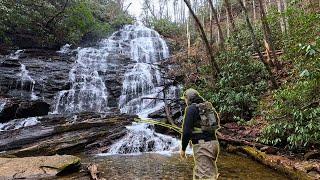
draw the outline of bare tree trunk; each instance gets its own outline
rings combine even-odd
[[[212,20],[213,16],[211,10],[210,12],[210,18],[209,16],[210,20],[210,44],[212,45],[214,43],[213,38],[213,18]],[[218,41],[218,45],[220,43],[218,39],[217,43]]]
[[[219,44],[222,49],[224,49],[224,39],[220,24],[218,17],[218,15],[216,9],[214,8],[212,0],[209,0],[210,8],[211,6],[211,11],[214,17],[212,18],[215,19],[215,22],[218,28],[219,34]]]
[[[229,1],[230,0],[224,0],[226,7],[227,12],[229,20],[231,25],[232,31],[236,31],[236,29],[234,21],[232,14],[231,5]]]
[[[269,46],[270,47],[273,58],[273,60],[274,60],[272,64],[274,64],[278,70],[280,69],[280,65],[275,52],[275,48],[274,44],[270,27],[266,17],[266,15],[264,11],[264,6],[263,8],[262,0],[258,0],[260,8],[260,15],[264,32],[265,37]]]
[[[231,27],[232,35],[235,39],[236,40],[236,44],[239,50],[242,50],[242,47],[240,42],[239,41],[238,34],[238,30],[235,25],[234,19],[232,14],[231,5],[229,0],[224,0],[226,8],[226,9],[228,16],[227,16],[229,20]]]
[[[163,94],[163,99],[165,106],[164,105],[165,111],[165,113],[168,121],[171,125],[175,125],[175,124],[172,117],[170,108],[169,107],[168,100],[166,98],[166,93],[168,90],[168,88],[166,84],[165,85],[163,92],[162,90]]]
[[[277,0],[278,11],[280,15],[280,26],[282,34],[286,34],[285,22],[284,19],[283,15],[282,4],[281,0]]]
[[[253,21],[257,20],[256,19],[256,9],[255,0],[252,0],[252,4],[253,8],[252,6],[253,10]]]
[[[245,14],[245,17],[248,28],[249,29],[253,44],[253,46],[258,55],[260,60],[264,65],[270,77],[270,79],[274,88],[278,88],[278,86],[276,80],[268,63],[267,63],[259,49],[258,42],[258,41],[255,34],[254,30],[250,21],[248,13],[246,8],[245,8],[243,3],[242,0],[238,0],[239,3],[241,7]]]
[[[187,23],[187,52],[188,58],[190,56],[191,42],[191,38],[189,24],[189,20]]]
[[[229,16],[227,14],[227,9],[226,11],[227,25],[226,24],[227,28],[227,36],[229,39],[230,35],[230,23]]]
[[[288,17],[286,15],[282,16],[284,17],[285,29],[287,34],[289,32],[289,28]],[[286,12],[288,7],[287,0],[282,0],[284,6],[283,11]]]
[[[208,56],[210,57],[209,62],[210,60],[212,70],[212,74],[213,80],[220,74],[220,70],[213,54],[213,51],[208,40],[202,25],[201,24],[198,18],[192,9],[192,8],[188,0],[184,0],[184,1],[188,8],[198,27],[199,28],[201,37],[204,42],[207,52]]]

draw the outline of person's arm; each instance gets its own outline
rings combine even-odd
[[[191,106],[190,106],[185,109],[185,112],[186,110],[183,122],[183,128],[182,139],[182,143],[181,148],[182,146],[182,151],[185,151],[187,146],[188,146],[190,140],[192,135],[193,125],[194,119],[195,107]]]

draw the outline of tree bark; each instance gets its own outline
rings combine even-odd
[[[228,17],[231,25],[232,31],[236,31],[236,29],[234,21],[232,14],[231,5],[229,1],[230,0],[224,0],[226,7]]]
[[[184,1],[188,8],[197,25],[200,32],[201,37],[204,42],[207,52],[208,55],[210,59],[209,60],[211,64],[212,72],[213,81],[220,73],[220,70],[213,54],[213,51],[208,40],[202,25],[201,24],[198,18],[192,9],[191,5],[188,0],[184,0]]]
[[[278,88],[278,86],[276,80],[268,63],[267,63],[259,49],[258,42],[258,41],[255,34],[254,30],[250,21],[249,16],[247,10],[244,5],[242,1],[243,0],[238,0],[239,3],[241,7],[245,14],[245,18],[248,28],[250,32],[250,34],[253,44],[254,48],[258,55],[260,60],[264,65],[270,77],[270,79],[274,88]]]
[[[229,23],[231,26],[232,35],[233,35],[236,41],[238,49],[241,50],[242,48],[241,43],[239,41],[238,35],[238,31],[235,25],[233,16],[232,14],[231,5],[229,1],[230,0],[224,0],[228,17]]]
[[[253,16],[253,21],[257,20],[256,19],[256,9],[255,0],[252,0]]]
[[[260,15],[264,32],[264,34],[266,38],[266,40],[269,45],[273,58],[273,63],[279,71],[280,68],[280,65],[276,55],[275,48],[274,44],[270,27],[266,17],[266,15],[264,11],[264,6],[263,8],[262,0],[258,0],[260,8]]]
[[[209,0],[210,8],[211,6],[211,11],[213,16],[212,19],[214,19],[218,29],[219,35],[219,44],[222,49],[224,49],[224,40],[225,42],[224,38],[220,24],[218,17],[218,14],[215,8],[214,7],[212,0]]]
[[[280,26],[282,34],[286,34],[285,22],[284,20],[283,13],[282,4],[282,0],[277,0],[278,11],[280,15]]]

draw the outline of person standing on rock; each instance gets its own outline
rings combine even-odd
[[[193,179],[217,179],[219,175],[218,170],[216,163],[218,157],[219,151],[219,144],[216,135],[216,131],[219,127],[219,118],[211,103],[204,100],[196,90],[192,89],[189,89],[185,91],[183,98],[185,101],[187,106],[185,110],[184,118],[183,123],[183,130],[181,139],[182,141],[180,153],[181,158],[186,158],[185,150],[191,140],[192,143],[194,162],[195,163],[193,171]]]

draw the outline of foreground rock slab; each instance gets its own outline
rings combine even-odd
[[[6,156],[11,155],[19,157],[36,156],[42,155],[46,156],[58,154],[75,154],[84,152],[87,153],[103,153],[107,151],[109,146],[127,133],[125,126],[129,125],[136,116],[118,114],[106,115],[101,116],[100,114],[88,113],[83,113],[81,114],[66,116],[47,116],[39,118],[37,119],[41,122],[35,125],[19,129],[15,129],[7,131],[0,131],[0,156]]]
[[[54,156],[43,156],[35,157],[13,158],[0,158],[0,179],[20,179],[29,178],[27,179],[35,178],[39,178],[50,177],[65,173],[69,171],[78,169],[80,166],[80,158],[75,156],[67,155],[56,155]]]

